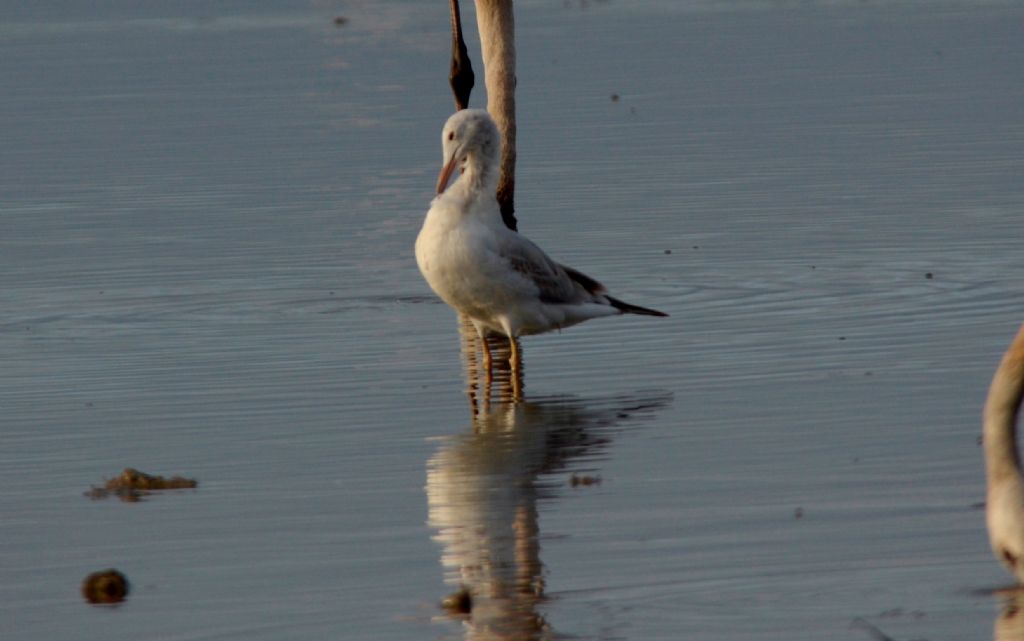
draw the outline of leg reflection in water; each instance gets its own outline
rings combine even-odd
[[[547,476],[564,470],[578,457],[586,456],[589,465],[609,447],[615,426],[621,422],[650,417],[672,400],[669,393],[613,397],[588,401],[562,397],[528,401],[522,398],[522,380],[512,373],[499,349],[508,349],[506,338],[493,343],[492,375],[488,377],[477,356],[479,349],[467,349],[468,340],[463,342],[468,391],[472,411],[471,428],[458,435],[446,438],[428,463],[426,487],[430,525],[435,531],[435,540],[441,544],[445,581],[458,590],[451,600],[452,610],[460,610],[467,639],[544,639],[553,635],[540,609],[545,597],[545,570],[540,557],[538,499],[554,500],[567,480]],[[471,326],[462,335],[475,336]]]
[[[1004,589],[995,590],[993,594],[1001,602],[998,615],[995,620],[993,638],[997,641],[1019,641],[1024,638],[1024,589],[1020,586],[1014,586]]]

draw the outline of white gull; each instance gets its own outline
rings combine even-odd
[[[440,298],[470,319],[481,338],[492,332],[509,337],[512,367],[518,370],[519,358],[515,338],[560,329],[594,318],[627,313],[654,316],[668,316],[662,312],[626,303],[610,296],[599,282],[548,257],[536,244],[504,225],[496,198],[501,142],[495,123],[485,110],[461,110],[448,119],[442,131],[443,166],[437,185],[438,195],[432,202],[414,246],[418,267],[429,285]],[[450,187],[446,187],[456,167],[462,173]]]

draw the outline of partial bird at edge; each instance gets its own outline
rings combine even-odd
[[[987,483],[986,500],[986,519],[991,547],[995,555],[1015,576],[1020,583],[1024,583],[1024,480],[1021,475],[1020,460],[1017,448],[1017,421],[1024,389],[1024,325],[1022,325],[1003,357],[993,377],[984,407],[983,420],[983,440]]]

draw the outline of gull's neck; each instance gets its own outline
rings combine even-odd
[[[497,164],[483,159],[477,154],[469,154],[462,173],[456,180],[444,193],[445,199],[456,200],[465,203],[483,200],[496,200],[496,193],[498,177]]]
[[[1024,393],[1024,325],[1004,356],[993,378],[984,408],[983,437],[987,477],[990,487],[994,483],[1020,478],[1020,464],[1016,441],[1017,421],[1021,398]]]

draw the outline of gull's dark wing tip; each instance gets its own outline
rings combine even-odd
[[[559,265],[573,281],[580,285],[586,291],[591,294],[605,294],[606,290],[602,284],[594,279],[574,269],[564,265]]]
[[[623,313],[661,317],[668,317],[669,314],[656,310],[635,305],[630,304],[608,295],[605,295],[611,305],[618,310]]]

